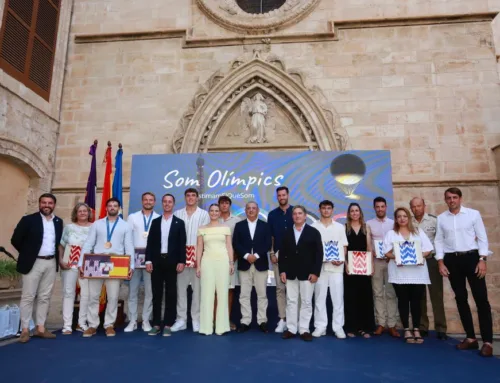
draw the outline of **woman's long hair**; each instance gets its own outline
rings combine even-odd
[[[347,213],[347,217],[346,228],[347,234],[350,234],[352,230],[352,220],[350,215],[350,211],[352,207],[358,207],[360,212],[360,216],[359,220],[361,227],[362,232],[366,235],[367,231],[366,230],[366,224],[364,220],[364,215],[360,205],[357,203],[352,203],[348,206]]]
[[[395,210],[394,215],[394,231],[399,234],[400,228],[400,227],[397,221],[397,215],[399,211],[404,211],[408,218],[408,230],[413,234],[418,234],[418,229],[415,228],[412,221],[411,217],[410,212],[407,208],[403,207],[400,207]]]

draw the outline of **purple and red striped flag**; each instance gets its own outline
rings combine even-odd
[[[89,155],[92,155],[90,171],[87,184],[85,199],[85,203],[91,208],[92,212],[92,223],[95,219],[96,199],[97,180],[96,167],[96,154],[98,141],[96,139],[93,144],[90,148]]]

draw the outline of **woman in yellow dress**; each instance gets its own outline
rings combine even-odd
[[[201,280],[200,325],[200,334],[210,335],[213,333],[214,313],[214,304],[215,294],[217,293],[218,302],[216,312],[216,326],[215,331],[218,336],[230,331],[229,315],[228,308],[228,292],[230,277],[234,272],[234,268],[233,253],[230,228],[228,226],[219,223],[220,213],[218,204],[212,204],[209,209],[210,223],[199,228],[198,232],[196,252],[197,275]]]

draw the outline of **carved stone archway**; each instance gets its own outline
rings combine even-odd
[[[251,60],[245,60],[245,56],[233,61],[227,73],[215,72],[196,94],[180,122],[173,139],[173,150],[177,153],[187,153],[217,151],[229,151],[237,149],[259,150],[284,148],[299,150],[344,150],[349,148],[348,137],[334,108],[328,104],[326,98],[318,87],[307,88],[301,71],[292,69],[287,70],[283,61],[275,55],[269,55],[264,59],[257,50]],[[229,115],[241,104],[242,100],[257,91],[271,99],[284,112],[302,139],[302,143],[289,145],[285,142],[269,144],[248,144],[241,147],[214,147],[213,140],[221,130]]]

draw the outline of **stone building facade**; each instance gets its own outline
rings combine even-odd
[[[58,213],[66,220],[74,203],[84,197],[89,165],[88,148],[98,138],[98,159],[103,157],[106,141],[111,141],[115,149],[120,141],[124,148],[124,199],[127,206],[132,154],[236,151],[241,150],[363,150],[386,149],[391,151],[396,205],[407,205],[412,196],[424,196],[431,214],[444,211],[443,190],[451,185],[462,188],[467,206],[481,210],[495,257],[489,262],[488,284],[494,316],[495,331],[500,333],[500,261],[496,260],[500,247],[499,181],[500,167],[500,99],[498,57],[500,50],[500,0],[391,1],[387,0],[286,0],[281,7],[263,14],[248,14],[242,7],[252,1],[222,0],[151,0],[146,3],[120,0],[79,0],[63,2],[66,8],[61,17],[56,66],[53,78],[56,84],[50,102],[42,102],[8,76],[1,73],[0,152],[10,165],[0,162],[0,172],[25,172],[17,175],[29,198],[21,210],[32,211],[34,195],[51,188],[58,197]],[[259,93],[272,100],[275,110],[275,128],[269,142],[251,143],[233,130],[242,118],[240,112],[243,99]],[[445,283],[449,332],[462,332],[449,284]],[[9,186],[1,193],[12,200],[19,190]],[[0,238],[5,241],[10,234],[4,226]],[[101,186],[103,169],[99,168],[98,181]]]

